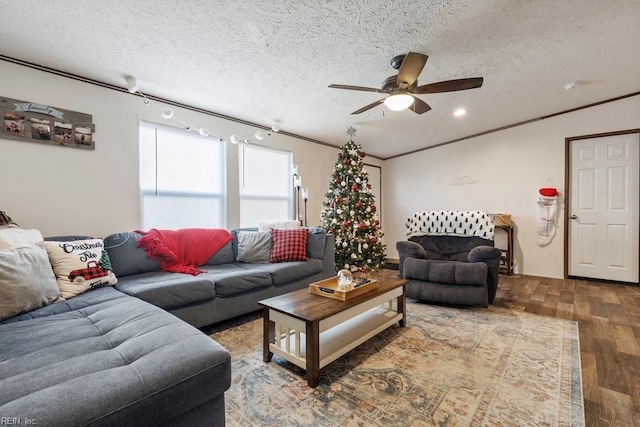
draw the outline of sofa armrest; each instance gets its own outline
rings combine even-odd
[[[468,262],[448,261],[419,259],[413,258],[407,258],[404,264],[404,278],[409,279],[441,284],[452,285],[482,286],[487,287],[487,282],[488,267],[484,262],[466,263]]]
[[[473,263],[474,262],[484,262],[488,260],[500,258],[500,250],[494,247],[488,246],[477,246],[470,251],[468,255],[468,261]]]
[[[396,243],[396,247],[401,257],[409,257],[422,259],[426,259],[426,251],[422,246],[417,243],[409,241],[401,241]]]
[[[403,278],[403,266],[405,259],[410,258],[426,259],[426,252],[423,247],[419,244],[415,242],[409,241],[401,241],[396,243],[396,248],[399,254],[399,277]]]

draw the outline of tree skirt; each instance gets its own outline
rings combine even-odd
[[[584,426],[578,330],[576,322],[493,307],[486,309],[459,309],[407,302],[408,327],[393,326],[322,369],[319,386],[313,390],[307,386],[303,370],[275,355],[271,363],[262,363],[262,320],[254,315],[216,326],[206,331],[232,353],[232,386],[225,394],[227,426],[357,426],[361,425],[402,426],[552,425]]]

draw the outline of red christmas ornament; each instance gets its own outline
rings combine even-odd
[[[335,203],[333,202],[330,203],[330,208],[334,209],[333,208],[335,207]]]
[[[358,225],[358,229],[360,230],[364,229],[365,225],[364,223],[359,223]]]
[[[345,164],[349,164],[350,162],[351,161],[347,158],[344,158],[343,163]]]
[[[348,220],[347,222],[346,220],[342,222],[342,227],[347,228],[349,225]]]
[[[361,201],[359,201],[356,203],[356,207],[359,209],[362,209],[364,205],[365,204]]]
[[[336,198],[335,202],[338,204],[340,204],[344,201],[343,200],[341,197],[337,197],[339,198]]]
[[[357,191],[358,190],[358,186],[357,184],[353,184],[351,187],[352,192],[353,191]]]
[[[371,209],[374,213],[375,212],[377,208],[375,207],[377,206],[373,205],[372,204]]]
[[[341,158],[342,157],[342,153],[340,151],[338,154],[338,158]]]
[[[370,239],[371,243],[375,243],[374,244],[377,242],[377,238],[375,237],[371,237]]]
[[[359,150],[358,155],[362,158],[364,158],[366,155],[364,152],[360,151]]]

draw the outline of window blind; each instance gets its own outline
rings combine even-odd
[[[292,159],[291,153],[250,145],[244,145],[240,147],[239,165],[240,201],[240,227],[255,227],[261,222],[282,220],[291,218],[292,179],[291,170]]]
[[[225,186],[224,175],[225,155],[223,143],[198,135],[189,133],[184,130],[142,121],[140,127],[140,167],[141,229],[146,230],[153,228],[173,229],[194,227],[211,228],[223,228],[225,224]]]

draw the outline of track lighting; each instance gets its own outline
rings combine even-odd
[[[139,90],[139,86],[136,78],[131,76],[125,76],[125,78],[127,85],[128,90],[130,93],[134,93],[138,91]]]
[[[226,141],[223,137],[215,135],[210,135],[210,131],[206,128],[194,128],[179,118],[175,116],[174,110],[170,108],[166,108],[161,111],[161,116],[165,119],[172,119],[180,123],[188,133],[189,132],[197,130],[202,137],[211,137],[221,143]],[[140,93],[138,81],[134,76],[125,76],[124,78],[126,82],[128,92],[140,95],[145,105],[150,105],[151,103],[150,99],[141,92]],[[257,130],[254,135],[250,138],[245,138],[241,139],[237,134],[231,135],[230,139],[231,143],[235,145],[240,143],[249,144],[251,139],[254,138],[259,141],[264,140],[265,136],[264,132]],[[272,130],[277,133],[280,129],[280,121],[275,121],[272,126]],[[266,136],[271,136],[268,132]]]

